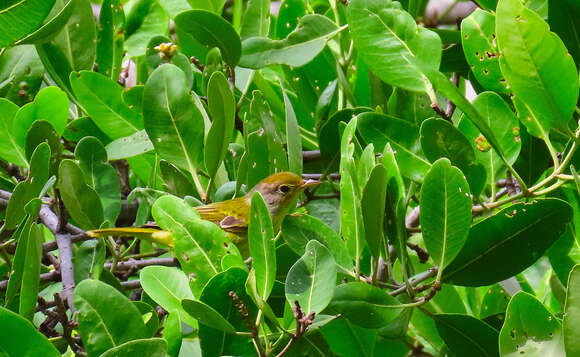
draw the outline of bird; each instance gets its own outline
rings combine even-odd
[[[227,232],[230,239],[234,244],[241,244],[246,240],[250,215],[251,201],[254,193],[259,192],[262,196],[269,211],[275,233],[279,232],[284,218],[296,205],[299,196],[306,188],[318,185],[321,181],[309,179],[306,180],[291,172],[280,172],[267,177],[260,181],[245,195],[241,197],[194,207],[199,214],[202,220],[211,221]],[[159,227],[126,227],[124,228],[112,228],[87,231],[87,235],[94,238],[108,236],[131,236],[152,241],[173,247],[173,238],[171,232],[161,230]]]

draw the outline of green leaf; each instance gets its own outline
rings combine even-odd
[[[87,230],[99,228],[104,221],[103,208],[99,195],[93,188],[86,184],[83,172],[77,164],[72,160],[66,159],[61,162],[59,169],[59,180],[58,184],[63,202],[72,219],[82,228]]]
[[[7,356],[35,356],[60,357],[61,355],[51,342],[49,342],[47,338],[38,331],[34,325],[22,317],[0,306],[0,324],[3,328],[5,338],[0,339],[0,350]]]
[[[458,314],[436,314],[434,320],[438,331],[441,336],[451,351],[458,356],[466,355],[473,356],[492,357],[499,356],[497,341],[499,332],[484,322],[468,315]]]
[[[123,295],[113,287],[100,281],[87,279],[76,286],[74,293],[74,303],[79,326],[79,330],[85,348],[89,356],[98,356],[111,348],[132,340],[142,338],[147,338],[146,334],[147,330],[142,320],[139,310]]]
[[[137,9],[144,12],[137,14],[138,20],[134,22],[135,18],[133,13],[127,14],[125,29],[126,33],[125,48],[129,57],[139,57],[146,53],[148,43],[151,38],[157,35],[168,35],[168,31],[170,18],[158,1],[141,1],[142,9]],[[138,8],[138,5],[133,8]]]
[[[487,90],[508,94],[509,90],[506,82],[500,69],[499,60],[499,52],[495,37],[495,15],[480,9],[479,8],[461,22],[461,36],[463,51],[474,75],[478,83]]]
[[[515,356],[532,354],[543,355],[558,355],[563,356],[566,354],[564,350],[564,336],[562,336],[562,327],[560,322],[535,297],[527,293],[520,291],[512,297],[507,309],[506,318],[499,337],[499,348],[502,356]]]
[[[41,143],[45,142],[49,144],[51,150],[50,163],[50,173],[55,175],[58,170],[58,167],[63,149],[63,145],[60,141],[60,137],[49,122],[42,120],[38,121],[35,121],[26,135],[25,144],[25,152],[27,157],[30,158],[35,150]]]
[[[53,127],[56,132],[59,136],[63,134],[67,123],[69,110],[69,103],[67,95],[60,88],[53,86],[42,89],[36,96],[34,102],[28,104],[19,109],[13,120],[12,131],[15,139],[20,146],[24,147],[27,132],[35,121],[42,120],[48,121]]]
[[[182,321],[194,327],[196,322],[186,313],[181,305],[181,300],[188,298],[193,298],[193,294],[189,286],[189,281],[185,273],[175,268],[160,266],[147,266],[139,274],[143,290],[157,303],[170,313],[177,313]]]
[[[56,0],[23,0],[0,9],[0,47],[7,47],[15,42],[31,33],[37,29],[48,15]]]
[[[303,312],[307,314],[314,312],[317,314],[324,310],[331,300],[333,295],[337,274],[335,261],[330,251],[318,241],[312,240],[306,246],[304,254],[290,269],[286,277],[285,288],[285,292],[286,298],[293,307],[294,301],[298,301]]]
[[[164,160],[160,160],[159,166],[161,173],[162,178],[164,182],[164,187],[167,192],[175,195],[182,198],[188,195],[191,196],[195,196],[197,193],[194,188],[192,184],[188,179],[184,173],[175,166],[171,164]]]
[[[56,1],[51,11],[44,21],[41,27],[22,39],[16,42],[16,44],[38,44],[49,41],[65,26],[69,19],[71,17],[75,7],[77,6],[78,0],[67,0],[66,2],[60,1]]]
[[[182,307],[188,314],[196,319],[201,323],[210,327],[229,333],[235,333],[235,328],[231,324],[214,309],[210,306],[200,301],[195,300],[186,298],[181,301]]]
[[[472,216],[472,204],[468,184],[461,171],[451,165],[448,159],[439,159],[433,165],[426,175],[425,180],[421,188],[420,217],[423,239],[433,261],[442,269],[450,263],[461,250],[468,237]]]
[[[103,209],[105,219],[112,223],[116,222],[118,216],[121,210],[121,188],[117,171],[108,163],[107,154],[103,145],[97,138],[89,136],[80,140],[75,149],[75,158],[79,160],[79,165],[84,174],[85,180],[90,187],[94,189],[99,196]]]
[[[257,308],[247,294],[245,288],[245,283],[248,277],[248,273],[240,268],[234,267],[218,274],[211,279],[205,286],[199,300],[213,308],[218,313],[222,316],[227,318],[228,322],[239,332],[248,332],[247,320],[256,321]],[[199,336],[201,344],[201,349],[204,356],[235,355],[255,355],[255,350],[250,338],[227,333],[202,324],[200,324],[199,331]],[[248,312],[248,317],[244,319],[234,304],[232,297],[232,291],[238,297],[238,301],[244,304]]]
[[[0,141],[0,158],[7,161],[23,167],[27,166],[27,162],[23,148],[18,142],[12,130],[14,118],[18,110],[18,106],[6,99],[0,97],[0,136],[4,139]]]
[[[74,257],[73,261],[74,265],[74,276],[77,283],[85,279],[90,278],[99,280],[104,267],[104,264],[106,260],[106,248],[103,240],[90,240],[82,243],[74,253]]]
[[[240,59],[242,49],[239,36],[231,24],[220,16],[208,11],[200,10],[192,10],[183,12],[176,16],[174,20],[177,28],[191,36],[209,49],[213,47],[218,47],[225,62],[231,66],[235,66]]]
[[[104,0],[101,9],[99,17],[98,38],[96,56],[96,61],[99,72],[115,81],[119,79],[124,53],[124,38],[123,29],[125,21],[125,16],[119,0]]]
[[[556,1],[550,0],[552,1],[548,1],[548,21],[551,30],[559,36],[574,59],[577,67],[580,63],[580,22],[576,21],[580,12],[580,8],[574,0]]]
[[[283,90],[284,103],[285,107],[286,137],[286,145],[288,153],[288,161],[289,171],[301,176],[303,170],[302,143],[302,139],[300,133],[300,127],[297,120],[296,114],[288,97],[286,90]]]
[[[310,240],[316,240],[327,247],[333,256],[339,268],[344,272],[350,272],[354,266],[346,248],[346,244],[336,231],[317,218],[309,215],[290,215],[285,218],[282,227],[282,236],[288,245],[294,252],[300,256],[304,254],[306,246]]]
[[[196,168],[201,166],[203,158],[203,152],[202,148],[204,131],[204,123],[200,112],[194,104],[187,87],[185,74],[178,67],[169,64],[158,67],[149,78],[146,85],[143,100],[143,114],[146,131],[160,157],[167,159],[169,162],[187,170],[195,176]]]
[[[250,216],[248,228],[248,237],[250,250],[250,254],[252,258],[252,267],[256,275],[256,285],[259,296],[263,301],[267,300],[271,293],[276,275],[276,259],[274,239],[275,237],[269,210],[262,196],[259,192],[254,192],[252,196],[251,203]]]
[[[353,324],[363,327],[373,329],[383,327],[395,319],[403,310],[398,300],[387,294],[379,288],[362,282],[350,282],[336,286],[333,298],[329,306],[329,310],[340,314]]]
[[[221,14],[223,10],[223,8],[226,2],[226,0],[188,0],[188,1],[192,6],[195,9],[204,9],[210,11],[211,11],[217,14]]]
[[[369,176],[363,191],[362,200],[362,212],[365,230],[365,237],[372,256],[377,260],[381,254],[381,248],[384,243],[385,236],[383,230],[385,213],[387,186],[388,184],[387,179],[388,175],[386,167],[381,164],[377,164],[372,170]],[[374,154],[372,158],[374,160]]]
[[[242,67],[258,69],[273,64],[284,64],[297,67],[303,66],[314,59],[324,48],[329,39],[344,29],[344,27],[338,28],[336,24],[326,17],[318,14],[310,14],[301,18],[297,28],[292,32],[283,40],[273,40],[266,37],[255,37],[246,39],[242,45],[242,55],[239,65]]]
[[[252,37],[264,37],[268,36],[270,24],[270,0],[249,0],[246,9],[240,31],[240,38],[245,39]]]
[[[434,70],[438,69],[441,59],[441,41],[438,35],[431,31],[422,27],[418,27],[413,17],[401,8],[399,3],[388,0],[352,0],[348,6],[347,15],[351,33],[356,47],[365,62],[376,76],[388,84],[408,90],[418,92],[425,92],[427,88],[422,71],[414,65],[410,59],[421,61]]]
[[[0,57],[0,96],[11,101],[16,104],[21,106],[27,103],[35,96],[43,82],[43,77],[46,72],[34,47],[30,45],[23,45],[5,49]],[[25,84],[24,89],[21,85]]]
[[[576,323],[580,315],[580,265],[576,265],[570,272],[568,280],[566,296],[566,301],[564,310],[563,327],[563,338],[565,343],[566,355],[571,356],[580,353],[580,340],[578,337],[579,332]]]
[[[77,73],[71,73],[70,80],[73,90],[84,111],[88,113],[92,120],[97,126],[101,130],[112,139],[116,139],[134,134],[143,128],[143,119],[140,114],[136,113],[123,103],[122,96],[123,88],[109,78],[99,73],[84,71]]]
[[[506,279],[519,273],[532,264],[557,240],[564,231],[567,223],[572,219],[572,210],[569,204],[557,199],[538,199],[529,203],[518,203],[504,209],[472,226],[468,237],[462,249],[454,260],[443,270],[443,280],[460,286],[480,286],[489,285]],[[495,269],[488,269],[491,265]]]
[[[322,327],[322,333],[326,342],[329,344],[331,350],[338,355],[349,356],[357,356],[372,357],[377,338],[377,330],[366,329],[350,323],[347,319],[339,318],[329,323]]]
[[[131,356],[139,356],[137,355],[152,357],[165,357],[167,354],[167,342],[161,338],[149,338],[147,339],[138,339],[126,342],[110,349],[99,356],[102,357]]]
[[[154,150],[153,144],[149,139],[146,130],[140,130],[131,135],[119,138],[107,144],[106,147],[107,156],[111,161],[129,158],[150,152]]]
[[[36,149],[32,155],[30,161],[30,170],[26,181],[19,182],[15,188],[6,208],[5,222],[1,229],[14,229],[22,220],[26,214],[24,209],[27,203],[34,198],[39,196],[44,186],[49,178],[50,161],[51,151],[48,144],[42,143]]]
[[[168,354],[173,357],[177,357],[179,353],[180,349],[182,345],[182,328],[179,316],[177,313],[170,313],[165,320],[162,334],[163,338],[167,341],[168,347]]]
[[[166,13],[167,13],[173,18],[182,12],[192,9],[192,7],[188,1],[189,0],[159,0],[159,4],[162,6]]]
[[[422,182],[424,177],[430,166],[429,162],[423,157],[419,140],[419,129],[416,125],[405,120],[377,113],[363,113],[358,115],[358,129],[364,141],[373,144],[377,150],[382,150],[388,142],[395,151],[401,174],[405,177],[417,182]]]
[[[207,135],[205,143],[204,157],[205,165],[211,180],[213,181],[218,170],[226,155],[229,143],[233,140],[233,135],[236,106],[235,100],[227,79],[222,72],[214,72],[209,81],[207,89],[207,96],[209,113],[212,119],[212,124]]]
[[[568,125],[576,104],[579,91],[578,74],[573,59],[568,53],[562,41],[554,34],[550,32],[548,26],[537,13],[524,7],[519,0],[500,0],[497,7],[497,18],[496,27],[498,48],[502,54],[500,64],[501,69],[508,84],[518,100],[524,105],[529,116],[521,121],[532,135],[547,140],[551,128],[556,128],[568,135],[572,135]]]

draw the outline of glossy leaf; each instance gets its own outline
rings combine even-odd
[[[31,33],[39,27],[44,19],[47,17],[56,0],[25,0],[4,8],[0,12],[0,47],[6,47]]]
[[[431,257],[441,270],[452,261],[461,250],[468,237],[472,216],[471,210],[472,206],[468,184],[461,171],[451,165],[448,159],[439,159],[433,165],[425,177],[425,181],[421,188],[420,217],[423,239]]]
[[[0,59],[0,96],[11,101],[20,106],[25,104],[31,100],[37,93],[43,81],[43,77],[45,73],[45,69],[34,47],[30,45],[22,45],[5,49]],[[23,93],[21,86],[24,82],[27,86]]]
[[[576,354],[580,353],[580,340],[578,337],[579,332],[575,323],[580,315],[580,266],[576,264],[570,272],[568,280],[563,322],[563,337],[565,344],[566,355],[572,356]]]
[[[383,229],[384,223],[387,187],[388,184],[387,179],[388,173],[384,165],[378,163],[373,169],[364,188],[361,202],[365,231],[365,237],[369,248],[373,257],[377,259],[381,254],[381,247],[385,238]]]
[[[243,67],[257,69],[275,64],[284,64],[297,67],[303,66],[309,62],[324,49],[328,40],[333,36],[340,32],[344,28],[337,28],[336,24],[324,16],[316,14],[311,14],[301,18],[297,28],[292,32],[283,40],[272,40],[266,37],[254,37],[245,40],[242,45],[242,55],[239,65]]]
[[[140,130],[129,136],[119,138],[111,142],[106,145],[107,155],[110,161],[129,158],[150,152],[154,150],[153,144],[150,140],[145,130]]]
[[[99,356],[102,357],[113,357],[125,355],[125,356],[134,355],[144,355],[152,357],[165,357],[167,350],[167,342],[161,338],[150,338],[146,339],[138,339],[126,342],[110,349]]]
[[[401,313],[402,309],[398,300],[383,291],[377,287],[361,282],[351,282],[336,286],[333,298],[329,305],[329,309],[340,314],[353,324],[363,327],[373,329],[383,327],[396,318]]]
[[[160,160],[159,166],[166,191],[179,197],[185,197],[187,194],[192,196],[196,194],[195,190],[193,185],[184,173],[175,166],[171,164],[164,160]]]
[[[274,238],[275,238],[270,213],[262,195],[258,191],[252,195],[251,204],[250,216],[248,228],[248,236],[250,251],[252,258],[252,267],[256,275],[256,287],[260,298],[265,302],[271,293],[276,275],[276,260]]]
[[[65,26],[72,15],[74,9],[78,2],[78,0],[67,0],[65,1],[57,0],[49,14],[44,21],[41,27],[22,39],[16,42],[16,44],[37,44],[49,41]]]
[[[461,23],[462,46],[465,54],[465,58],[471,67],[471,70],[477,80],[485,89],[495,91],[501,93],[509,93],[509,89],[500,69],[499,60],[499,53],[495,33],[495,15],[481,9],[477,9]]]
[[[467,354],[471,356],[499,356],[497,341],[499,332],[484,322],[468,315],[456,314],[438,314],[433,317],[439,333],[449,348],[454,354],[459,356]]]
[[[187,298],[182,300],[181,304],[186,313],[193,317],[201,323],[210,327],[226,332],[231,333],[235,333],[235,329],[226,319],[210,306],[200,301],[192,299]]]
[[[157,153],[162,157],[193,174],[202,163],[203,130],[204,126],[201,114],[195,106],[187,88],[185,74],[177,67],[169,63],[156,69],[148,79],[145,89],[143,101],[143,112],[146,131],[154,146]]]
[[[212,119],[212,124],[206,137],[204,155],[205,166],[212,181],[225,157],[230,142],[232,141],[233,135],[236,106],[235,100],[226,77],[220,72],[214,72],[209,81],[207,91],[209,113]]]
[[[268,35],[270,24],[270,0],[249,0],[247,6],[242,24],[240,30],[240,38],[245,39],[252,37],[265,37]]]
[[[85,183],[85,178],[81,168],[73,161],[68,159],[62,161],[59,168],[59,180],[58,184],[63,202],[72,219],[83,229],[95,229],[100,227],[104,220],[103,207],[99,196],[96,191]]]
[[[108,163],[107,154],[102,144],[98,139],[89,136],[82,139],[77,145],[75,151],[75,156],[79,161],[79,165],[84,174],[86,183],[95,190],[99,197],[103,207],[104,218],[111,223],[115,222],[121,210],[121,189],[119,179],[116,170]]]
[[[537,13],[524,7],[519,0],[499,0],[497,8],[496,28],[498,48],[502,54],[500,64],[504,77],[518,100],[524,102],[529,116],[521,121],[532,135],[542,138],[547,140],[550,128],[556,128],[567,134],[571,134],[568,124],[575,107],[579,91],[578,77],[573,58],[569,55],[562,41],[554,34],[549,32],[549,27]],[[531,80],[538,85],[530,85]]]
[[[194,326],[195,322],[184,310],[181,304],[181,299],[194,298],[189,285],[189,281],[186,275],[181,271],[171,267],[157,266],[147,266],[139,274],[142,286],[145,292],[157,303],[170,313],[177,313],[182,321]]]
[[[411,91],[422,92],[427,90],[422,71],[409,61],[410,58],[415,58],[433,69],[438,69],[441,59],[441,40],[435,33],[422,27],[418,27],[410,14],[400,8],[399,4],[390,0],[352,0],[348,6],[347,15],[349,25],[355,45],[362,57],[373,73],[386,83]]]
[[[377,150],[382,150],[388,142],[396,153],[397,161],[403,176],[417,182],[422,182],[426,172],[429,170],[430,165],[428,161],[424,159],[419,140],[419,128],[415,125],[404,120],[389,116],[376,113],[363,113],[358,116],[358,129],[363,139],[368,143],[373,143]]]
[[[377,338],[377,330],[368,329],[352,324],[344,318],[339,318],[322,327],[322,333],[331,350],[338,354],[353,356],[373,356],[373,350],[375,346]]]
[[[191,10],[180,13],[174,20],[177,27],[194,38],[209,49],[213,47],[218,47],[225,62],[234,67],[240,59],[241,53],[241,42],[239,36],[230,23],[221,17],[211,12],[203,10]]]
[[[123,103],[122,96],[123,89],[119,85],[103,75],[98,73],[83,71],[79,73],[72,73],[70,79],[71,85],[78,100],[96,125],[101,130],[111,138],[116,139],[134,134],[143,128],[143,119],[140,114],[133,111]]]
[[[146,328],[138,310],[127,298],[114,288],[100,281],[87,279],[83,281],[74,289],[74,303],[83,342],[89,356],[98,356],[111,348],[132,340],[146,337]]]
[[[5,338],[0,339],[0,349],[8,356],[37,356],[58,357],[62,356],[50,341],[38,331],[34,325],[22,317],[0,306],[0,325],[3,329]]]
[[[136,6],[138,14],[131,13],[127,14],[125,29],[126,33],[125,48],[130,57],[138,57],[145,54],[149,40],[156,35],[168,35],[168,26],[171,19],[161,5],[161,2],[141,1],[142,7]],[[137,21],[132,21],[136,19],[137,17]]]
[[[0,97],[0,136],[5,139],[0,140],[0,158],[9,162],[11,162],[19,166],[27,166],[27,161],[25,156],[23,147],[18,142],[12,130],[14,118],[18,110],[18,106],[6,99]]]
[[[124,42],[123,29],[125,20],[125,16],[119,0],[105,0],[102,5],[99,17],[98,36],[96,59],[98,66],[98,71],[113,80],[118,80],[124,53]]]
[[[288,161],[289,171],[301,176],[303,169],[302,144],[302,139],[300,133],[300,127],[297,120],[296,114],[292,106],[292,104],[289,98],[286,90],[283,90],[284,103],[285,107],[286,137],[286,145],[288,152]]]
[[[328,305],[332,298],[337,274],[335,261],[330,252],[326,247],[317,241],[310,241],[306,246],[304,254],[290,269],[286,278],[285,289],[286,298],[292,306],[294,301],[298,301],[303,312],[307,314],[311,312],[320,313]]]
[[[495,214],[473,225],[463,248],[456,257],[445,269],[443,273],[443,280],[457,285],[468,286],[481,286],[495,283],[517,274],[535,262],[565,230],[566,224],[572,219],[572,211],[569,203],[556,199],[539,199],[529,203],[519,203],[506,208]],[[491,265],[495,269],[488,269]],[[515,250],[519,254],[513,254]]]
[[[523,355],[531,353],[536,353],[539,355],[565,355],[564,348],[564,337],[562,331],[562,325],[548,310],[545,306],[533,296],[524,292],[519,292],[512,297],[508,307],[505,321],[500,333],[499,340],[499,348],[502,356],[517,355]]]
[[[58,135],[51,124],[49,122],[42,120],[34,122],[27,133],[25,141],[25,151],[27,158],[31,157],[34,151],[40,144],[45,142],[49,145],[51,150],[50,163],[50,174],[56,174],[63,150],[63,146]]]

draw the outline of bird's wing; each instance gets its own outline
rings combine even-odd
[[[240,217],[235,213],[225,207],[218,202],[213,204],[194,207],[200,215],[201,219],[207,220],[213,222],[225,231],[233,233],[247,233],[248,223],[243,217]]]

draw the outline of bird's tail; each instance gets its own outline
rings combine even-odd
[[[125,227],[127,228],[110,228],[87,231],[86,234],[90,237],[96,238],[101,237],[113,236],[117,237],[122,236],[133,236],[145,240],[165,245],[170,247],[174,247],[174,241],[171,232],[153,228]]]

